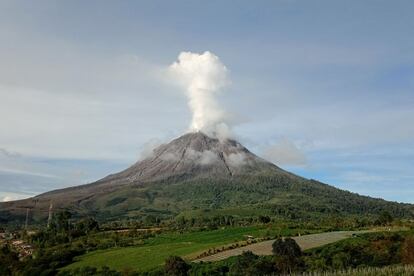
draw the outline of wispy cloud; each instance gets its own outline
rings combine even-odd
[[[6,168],[0,167],[0,174],[1,172],[5,173],[20,174],[32,176],[36,176],[48,178],[61,178],[58,176],[54,175],[45,173],[29,171],[19,170],[20,169]]]
[[[291,141],[285,138],[284,138],[275,143],[270,145],[266,147],[262,148],[261,153],[262,156],[277,165],[285,166],[283,165],[296,166],[303,166],[307,164],[307,159],[303,151],[302,151]]]

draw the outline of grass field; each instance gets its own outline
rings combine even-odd
[[[114,269],[121,270],[127,268],[143,271],[149,270],[163,264],[164,260],[171,255],[186,256],[192,253],[202,251],[210,248],[244,240],[246,235],[252,235],[258,237],[268,235],[269,232],[280,231],[276,229],[271,229],[264,227],[255,226],[253,227],[242,227],[228,228],[217,230],[187,233],[183,234],[175,233],[171,233],[161,234],[156,237],[146,240],[144,245],[131,247],[117,248],[113,248],[105,250],[99,250],[88,253],[77,258],[75,262],[65,268],[75,268],[85,266],[91,266],[98,267],[107,266]],[[285,235],[290,233],[281,233]]]

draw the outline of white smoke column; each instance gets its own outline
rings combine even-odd
[[[221,109],[216,100],[216,96],[229,82],[227,78],[228,71],[217,56],[207,51],[202,54],[187,52],[180,53],[178,57],[178,61],[174,62],[169,68],[174,77],[178,79],[181,84],[185,86],[186,91],[189,98],[189,105],[193,114],[191,125],[191,131],[202,131],[210,135],[219,136],[219,138],[226,138],[229,134],[229,129],[225,121],[226,113]]]

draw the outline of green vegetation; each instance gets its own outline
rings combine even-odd
[[[19,262],[18,254],[10,249],[10,247],[6,245],[4,245],[0,247],[0,275],[10,275],[21,266]]]
[[[87,267],[83,267],[68,271],[62,271],[58,274],[61,276],[80,276],[78,275],[87,276],[117,276],[126,275],[116,270],[112,270],[105,266],[99,269],[98,269],[94,267],[90,267],[86,266]]]
[[[118,219],[134,219],[144,222],[146,216],[153,216],[159,219],[160,221],[182,216],[189,220],[194,219],[195,223],[203,224],[203,219],[215,216],[232,216],[237,219],[264,216],[268,216],[274,219],[290,219],[312,221],[316,222],[322,219],[333,216],[348,217],[358,214],[361,219],[358,223],[364,223],[363,219],[377,218],[378,214],[386,212],[392,216],[399,218],[412,216],[414,209],[410,204],[400,204],[362,196],[337,189],[314,180],[308,180],[296,177],[294,178],[284,175],[262,173],[258,174],[253,174],[225,179],[193,178],[154,182],[136,186],[127,186],[108,194],[82,202],[82,207],[95,210],[99,210],[98,219],[102,221]]]
[[[393,202],[362,196],[349,192],[340,190],[314,180],[309,180],[287,174],[279,174],[272,172],[253,173],[229,178],[178,177],[174,179],[131,185],[121,185],[106,193],[99,193],[99,189],[93,196],[72,199],[76,203],[71,203],[71,193],[57,201],[64,206],[59,209],[72,212],[73,218],[78,219],[90,215],[102,224],[109,222],[125,222],[132,221],[140,227],[156,224],[164,224],[182,217],[189,226],[206,226],[206,221],[215,217],[233,217],[233,225],[249,225],[260,216],[268,217],[272,220],[292,220],[317,224],[335,217],[340,221],[345,218],[353,221],[351,226],[356,227],[371,225],[376,219],[378,225],[389,223],[390,216],[394,218],[413,218],[414,210],[412,205]],[[5,224],[9,227],[16,223],[22,225],[25,220],[25,208],[14,208],[12,204],[6,208],[0,210],[0,223]],[[45,223],[50,201],[36,200],[27,201],[27,206],[37,206],[31,210],[30,223]],[[383,217],[377,218],[382,213]]]
[[[407,273],[413,271],[413,266],[396,266],[400,264],[414,265],[413,253],[414,245],[414,231],[392,233],[388,232],[363,234],[352,238],[318,248],[306,251],[302,255],[293,242],[289,241],[284,240],[279,240],[273,245],[275,256],[268,256],[260,257],[250,253],[240,256],[232,257],[226,260],[212,263],[201,263],[193,264],[189,275],[214,275],[212,271],[224,271],[224,275],[265,275],[271,273],[277,273],[294,272],[301,273],[305,272],[311,275],[374,275],[373,272],[378,272],[378,275],[398,275],[400,274],[385,274],[392,271],[406,273],[401,275],[413,275]],[[250,265],[246,265],[246,258],[248,258]],[[387,267],[383,269],[373,269],[376,267]],[[234,274],[236,268],[243,268]],[[262,267],[258,267],[258,264],[262,264]],[[253,270],[255,274],[249,272]],[[269,272],[270,267],[273,271]]]
[[[342,241],[302,252],[294,240],[289,238],[278,238],[273,244],[273,256],[258,256],[250,252],[221,261],[210,263],[190,263],[190,257],[203,250],[242,240],[248,235],[258,237],[296,234],[300,229],[279,228],[265,224],[247,227],[231,227],[220,229],[189,232],[171,231],[156,233],[143,233],[135,231],[116,232],[112,231],[97,231],[93,223],[82,222],[74,225],[89,225],[81,235],[66,243],[53,245],[46,239],[43,243],[38,237],[49,237],[39,234],[27,238],[37,240],[38,249],[33,257],[21,261],[15,252],[6,245],[2,246],[0,252],[0,270],[3,275],[32,275],[36,274],[47,275],[55,275],[58,271],[60,275],[149,275],[227,275],[267,275],[273,273],[309,272],[322,273],[328,272],[342,273],[352,268],[360,269],[364,267],[380,267],[401,264],[414,264],[414,232],[388,232],[360,234]],[[67,223],[63,216],[56,216],[56,222],[61,230],[57,232],[53,226],[48,231],[52,241],[60,240],[53,237],[53,233],[58,236],[71,233],[75,227],[70,222],[66,231],[61,226]],[[111,249],[95,250],[106,243],[111,245]],[[400,266],[388,269],[402,269]],[[96,230],[90,231],[90,227]]]
[[[234,263],[230,266],[228,270],[223,268],[220,269],[223,271],[228,271],[230,275],[252,275],[250,276],[268,274],[275,272],[274,268],[274,264],[265,259],[262,259],[257,256],[249,251],[246,251],[241,255],[236,258],[235,259]],[[192,271],[193,275],[195,271]]]
[[[320,273],[337,271],[351,268],[374,267],[402,264],[412,264],[414,260],[414,233],[398,233],[367,234],[325,246],[350,236],[349,232],[338,232],[305,236],[306,234],[344,230],[365,230],[374,227],[408,226],[412,229],[414,214],[414,205],[386,201],[363,196],[337,189],[314,180],[305,179],[282,170],[251,155],[251,162],[238,172],[230,170],[224,160],[213,166],[194,166],[194,162],[178,162],[173,166],[161,159],[141,161],[124,171],[87,185],[49,192],[32,198],[13,202],[0,203],[0,222],[3,228],[0,237],[0,274],[9,275],[236,275],[259,275],[313,272]],[[192,145],[212,147],[222,154],[233,151],[237,142],[227,141],[228,151],[217,145],[219,141],[200,133],[183,136],[170,144],[172,152],[184,152]],[[48,215],[53,213],[53,219],[45,228]],[[201,260],[223,260],[213,263],[202,263]],[[189,263],[197,257],[200,263]],[[237,146],[246,155],[248,150]],[[270,256],[258,256],[254,254],[266,254]],[[170,152],[161,147],[161,152]],[[22,230],[24,223],[29,226]]]
[[[413,240],[414,232],[404,232],[394,233],[385,232],[377,233],[365,234],[346,240],[320,248],[309,251],[306,260],[309,270],[333,270],[351,268],[355,268],[362,265],[376,267],[402,263],[412,264],[414,259],[411,259],[412,251],[414,244]]]
[[[212,262],[239,255],[242,253],[242,250],[249,250],[256,254],[263,255],[271,255],[273,251],[272,245],[272,241],[266,240],[267,241],[255,242],[251,242],[247,247],[241,248],[243,249],[231,247],[226,250],[211,250],[214,254],[202,254],[197,261]],[[336,242],[343,239],[350,238],[352,234],[357,233],[364,233],[365,231],[354,232],[352,231],[339,231],[335,232],[330,232],[320,233],[308,235],[304,235],[293,237],[294,240],[299,244],[301,249],[304,250],[312,248],[320,247],[327,244]]]
[[[395,219],[390,212],[384,211],[363,221],[351,215],[342,218],[330,215],[322,216],[312,222],[305,219],[288,219],[264,212],[254,215],[246,209],[236,215],[234,209],[233,214],[216,209],[212,211],[202,210],[210,215],[194,216],[200,210],[179,215],[174,219],[162,220],[156,215],[148,215],[141,221],[131,219],[122,221],[100,224],[92,216],[78,219],[67,211],[56,213],[48,228],[44,228],[30,233],[23,231],[14,233],[12,239],[20,240],[32,245],[34,249],[33,255],[22,258],[17,247],[13,247],[11,242],[5,242],[0,247],[0,270],[1,274],[28,275],[54,275],[58,273],[65,275],[120,275],[119,273],[130,275],[161,275],[165,273],[173,275],[178,273],[170,271],[188,271],[187,275],[265,275],[271,273],[314,272],[335,271],[363,266],[378,267],[399,264],[412,264],[414,260],[414,232],[365,234],[302,253],[296,242],[306,249],[346,237],[346,232],[327,233],[322,235],[302,236],[306,234],[336,230],[357,229],[369,225],[377,225],[384,229],[406,225],[412,228],[412,221]],[[244,245],[257,242],[257,238],[270,239],[281,237],[297,236],[300,232],[301,237],[277,239],[273,246],[274,256],[259,257],[250,252],[215,263],[188,263],[194,258],[202,254],[207,255]],[[141,229],[144,225],[149,228]],[[337,238],[338,233],[343,235]]]
[[[274,263],[278,265],[281,271],[287,272],[305,266],[306,270],[315,271],[342,269],[361,265],[374,266],[381,266],[402,263],[412,263],[412,250],[414,246],[411,235],[400,233],[381,233],[379,234],[366,234],[309,251],[302,257],[300,250],[292,239],[278,240],[274,245],[275,258]],[[86,266],[98,267],[108,266],[114,269],[121,270],[126,268],[137,271],[147,271],[161,266],[166,258],[171,255],[185,256],[198,251],[243,239],[244,235],[251,234],[258,236],[270,231],[263,228],[252,227],[250,228],[232,228],[220,230],[182,234],[174,233],[162,234],[153,238],[149,238],[143,246],[94,251],[80,257],[78,261],[65,268],[70,269]],[[352,259],[352,263],[347,261]]]
[[[315,273],[315,272],[308,274],[302,274],[302,276],[388,276],[392,275],[405,276],[410,276],[414,275],[414,265],[395,265],[389,266],[379,268],[377,267],[368,267],[352,269],[336,271]]]
[[[73,268],[85,266],[91,266],[100,267],[105,265],[115,269],[131,268],[131,269],[143,271],[154,268],[163,264],[165,259],[170,255],[187,256],[211,248],[222,246],[227,244],[245,240],[247,235],[251,235],[257,237],[262,237],[268,235],[276,235],[280,233],[287,234],[295,233],[297,230],[282,229],[260,226],[254,226],[250,227],[233,227],[209,231],[200,231],[180,234],[179,232],[161,234],[153,238],[146,239],[143,245],[134,247],[116,248],[111,249],[94,251],[82,256],[74,263],[66,268]]]

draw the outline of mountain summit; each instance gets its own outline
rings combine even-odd
[[[161,219],[169,219],[181,214],[191,214],[200,217],[216,214],[234,215],[247,214],[254,216],[265,214],[274,216],[302,218],[337,215],[375,215],[381,211],[386,210],[398,217],[413,217],[413,206],[408,204],[400,204],[358,195],[332,187],[314,180],[309,180],[290,173],[255,155],[235,140],[227,139],[222,140],[211,137],[201,132],[195,132],[186,134],[154,149],[151,154],[125,170],[108,176],[93,183],[48,192],[29,199],[11,202],[0,203],[0,223],[20,223],[25,220],[26,213],[29,208],[32,221],[41,223],[46,220],[51,203],[55,210],[68,210],[78,217],[93,215],[101,221],[117,220],[121,218],[142,220],[146,216],[155,216]]]
[[[181,177],[185,178],[194,177],[230,177],[235,175],[239,175],[254,171],[263,171],[268,170],[281,172],[285,172],[273,164],[262,159],[255,155],[235,140],[227,139],[221,140],[217,138],[213,138],[201,132],[195,132],[186,134],[154,149],[151,155],[133,165],[129,168],[119,173],[106,177],[102,181],[123,183],[144,182]]]

